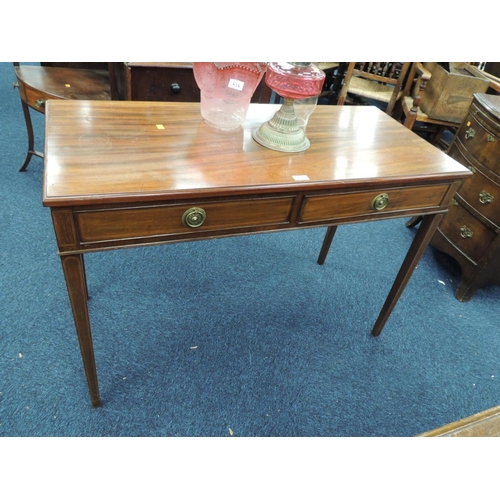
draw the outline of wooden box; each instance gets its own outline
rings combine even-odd
[[[433,74],[426,87],[420,107],[430,118],[449,121],[459,124],[466,117],[474,93],[485,93],[489,86],[489,80],[478,70],[474,66],[461,62],[456,63],[451,62],[449,72],[437,63],[424,63],[425,68]]]

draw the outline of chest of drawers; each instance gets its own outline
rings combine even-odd
[[[433,246],[456,259],[461,266],[462,278],[455,295],[459,301],[468,301],[478,289],[486,285],[500,284],[500,96],[481,94],[475,94],[467,115],[454,139],[448,154],[472,171],[474,175],[463,182],[454,197],[452,206],[440,225],[431,242]]]

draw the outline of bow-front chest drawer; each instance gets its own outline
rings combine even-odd
[[[473,104],[470,112],[457,134],[457,139],[463,146],[484,168],[492,170],[500,175],[500,162],[499,143],[500,131],[491,125],[491,121],[477,106]]]
[[[467,210],[459,204],[455,204],[450,207],[448,214],[438,230],[462,253],[476,264],[481,260],[485,252],[498,235],[494,231],[483,224]]]
[[[459,189],[457,194],[473,208],[479,215],[484,217],[500,228],[500,186],[484,175],[478,170],[467,182],[463,183]]]

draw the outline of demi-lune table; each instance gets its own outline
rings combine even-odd
[[[233,133],[216,131],[202,120],[198,103],[107,101],[50,101],[46,105],[45,160],[43,204],[51,209],[54,228],[93,406],[101,405],[88,310],[84,255],[88,252],[137,246],[197,240],[234,235],[325,226],[328,230],[317,261],[323,264],[338,224],[422,215],[422,221],[372,331],[377,336],[384,326],[461,181],[471,174],[467,169],[376,108],[360,106],[319,106],[310,118],[307,133],[312,145],[302,153],[283,153],[264,148],[252,139],[252,131],[272,116],[279,106],[271,104],[251,104],[245,125]]]

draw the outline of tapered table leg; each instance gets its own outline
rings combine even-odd
[[[320,253],[318,259],[318,264],[322,265],[325,261],[327,255],[333,239],[338,226],[329,226],[327,229]]]
[[[372,335],[378,336],[381,332],[403,291],[418,263],[425,251],[443,215],[444,214],[431,214],[423,217],[417,232],[395,280],[372,331]]]
[[[97,408],[101,404],[98,383],[97,373],[96,369],[87,300],[87,288],[83,258],[83,254],[76,254],[61,256],[61,260],[77,333],[79,341],[83,362],[88,384],[92,405]]]

